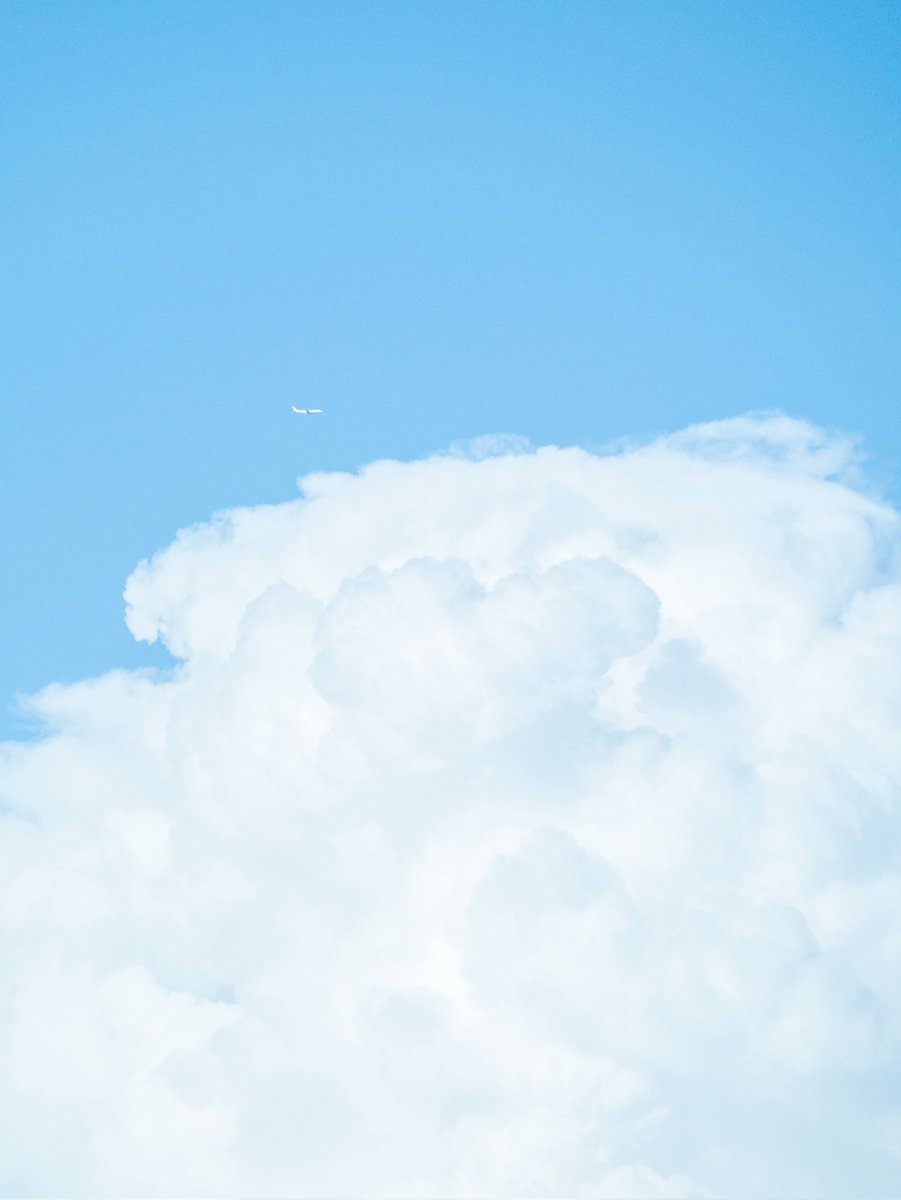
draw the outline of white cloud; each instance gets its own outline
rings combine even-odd
[[[182,663],[169,679],[122,672],[43,692],[32,700],[47,737],[0,750],[3,981],[0,987],[0,1191],[4,1194],[342,1196],[801,1196],[898,1195],[901,918],[901,598],[898,514],[862,493],[853,443],[778,415],[725,421],[602,455],[490,438],[425,461],[307,477],[298,501],[221,514],[140,566],[127,584],[128,623],[138,638],[162,638]]]

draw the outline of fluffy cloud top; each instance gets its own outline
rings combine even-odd
[[[499,441],[414,463],[378,462],[358,473],[308,476],[297,501],[221,514],[139,566],[126,587],[129,626],[139,639],[162,638],[181,663],[169,677],[117,672],[34,697],[46,736],[1,748],[0,1190],[4,1195],[612,1197],[901,1195],[901,836],[901,599],[898,514],[858,490],[852,445],[791,419],[745,417],[604,455]]]

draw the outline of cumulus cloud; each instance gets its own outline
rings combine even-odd
[[[219,514],[136,568],[126,588],[128,625],[138,639],[162,639],[180,663],[169,675],[120,672],[44,691],[30,701],[45,735],[0,750],[3,980],[0,995],[0,1190],[4,1195],[626,1197],[901,1195],[901,937],[901,738],[901,598],[898,514],[862,491],[854,444],[787,417],[753,415],[602,454],[488,438],[429,459],[305,477],[300,500]]]

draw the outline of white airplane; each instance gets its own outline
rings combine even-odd
[[[320,414],[324,411],[320,409],[312,409],[298,408],[292,405],[292,409],[295,413],[308,415],[313,414]]]

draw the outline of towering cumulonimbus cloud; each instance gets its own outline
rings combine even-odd
[[[127,582],[128,624],[138,639],[162,638],[180,663],[169,675],[120,672],[44,691],[31,701],[46,734],[0,752],[2,899],[0,906],[0,1191],[3,1195],[608,1197],[901,1195],[901,826],[901,599],[898,514],[862,491],[853,443],[782,416],[747,416],[604,454],[491,440],[415,463],[377,462],[357,473],[311,475],[294,502],[220,514],[141,565]]]

